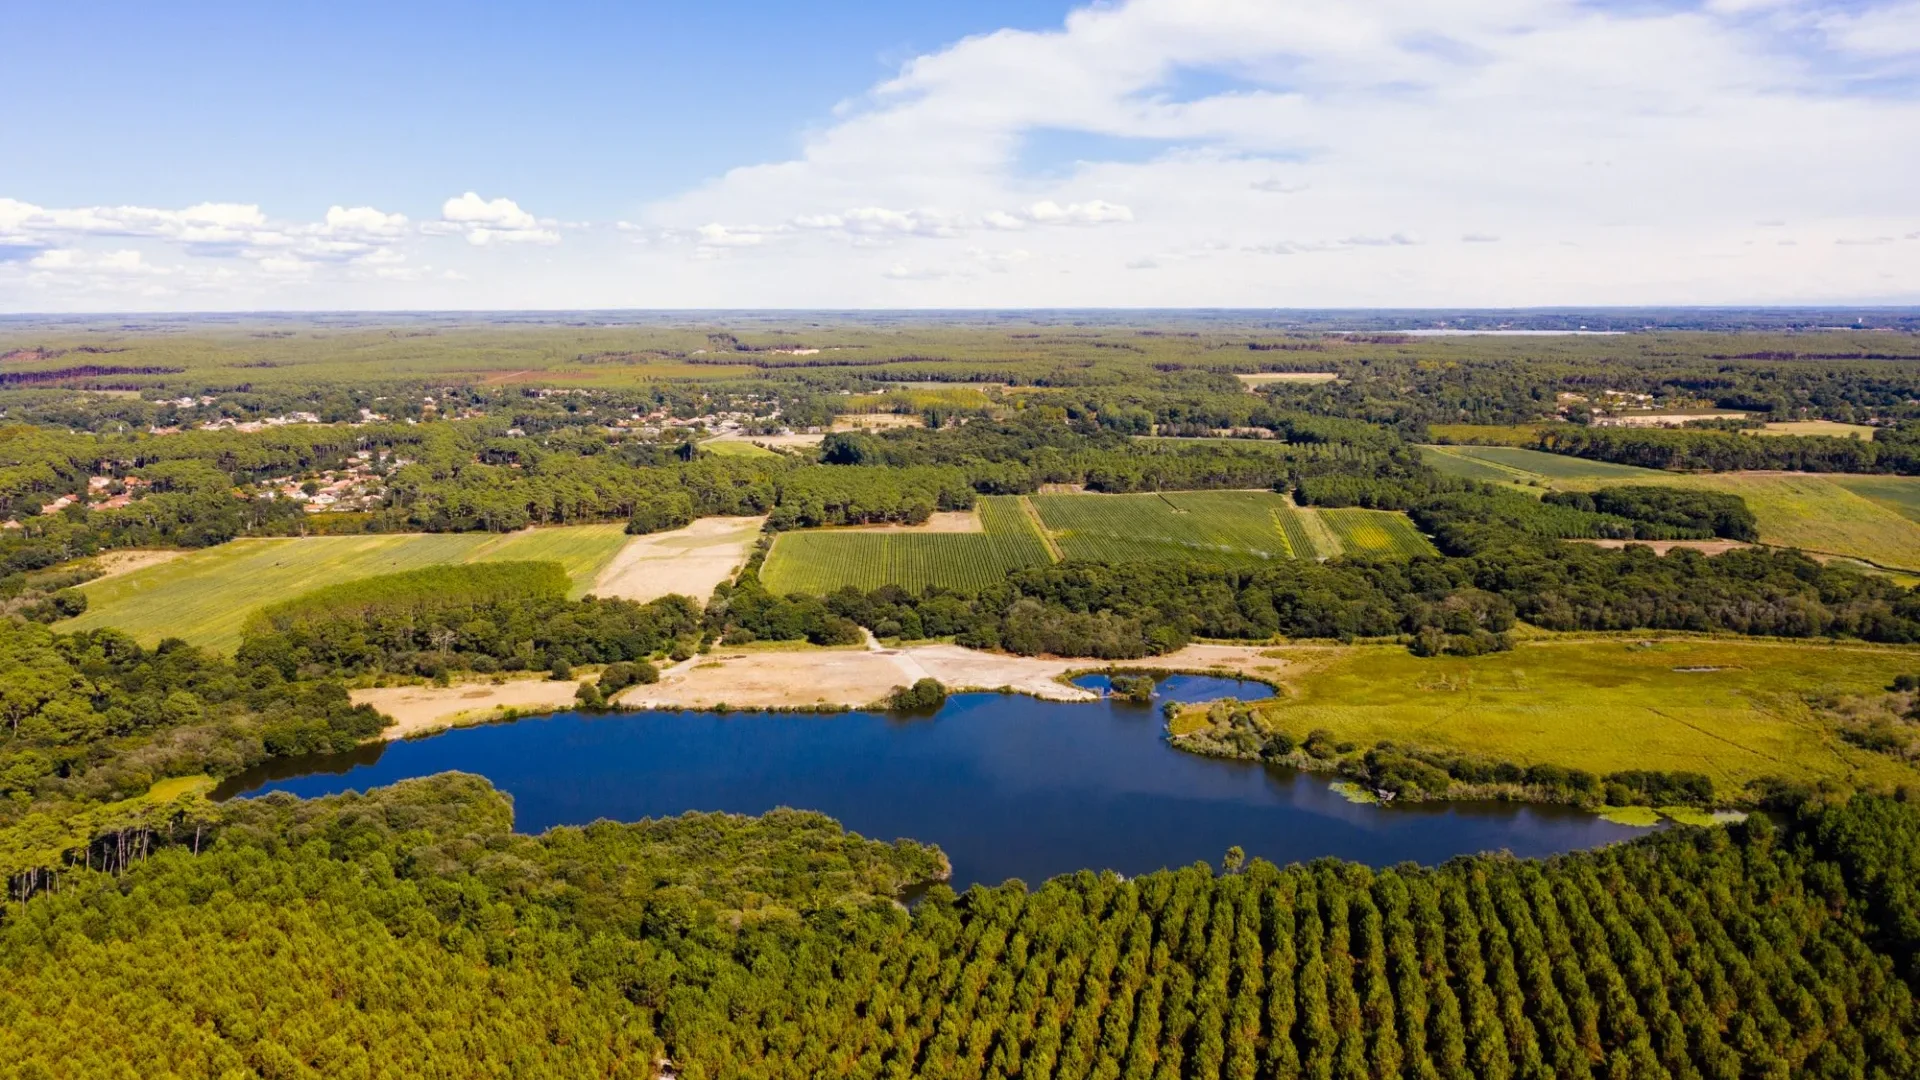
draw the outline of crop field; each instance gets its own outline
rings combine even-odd
[[[1766,436],[1788,435],[1846,437],[1867,440],[1873,440],[1875,429],[1868,425],[1852,424],[1821,420],[1804,421],[1783,421],[1766,423],[1763,428],[1751,430],[1750,434]]]
[[[1509,479],[1523,482],[1531,480],[1628,482],[1632,480],[1669,476],[1666,472],[1511,446],[1450,445],[1421,447],[1435,467],[1445,469],[1434,459],[1452,457],[1507,471]]]
[[[1611,484],[1646,484],[1703,489],[1740,495],[1755,515],[1762,543],[1851,559],[1886,569],[1920,571],[1920,478],[1831,474],[1793,475],[1774,473],[1678,473],[1596,462],[1538,451],[1496,446],[1423,446],[1425,460],[1441,472],[1470,479],[1513,484],[1536,490],[1549,488],[1587,490]]]
[[[1339,739],[1369,745],[1381,739],[1422,747],[1457,750],[1524,765],[1551,763],[1602,773],[1627,768],[1697,771],[1730,790],[1762,775],[1892,784],[1920,782],[1920,769],[1846,743],[1807,706],[1806,695],[1877,693],[1897,674],[1920,669],[1920,650],[1718,639],[1678,639],[1647,642],[1619,636],[1522,642],[1514,651],[1475,658],[1419,658],[1396,646],[1276,650],[1290,663],[1283,696],[1260,712],[1265,725],[1300,737],[1324,727]]]
[[[1443,439],[1450,443],[1495,446],[1531,447],[1535,445],[1538,434],[1544,425],[1538,424],[1493,425],[1477,424],[1434,424],[1429,426],[1429,431],[1435,439]]]
[[[1288,497],[1269,492],[1230,491],[1124,495],[1035,495],[1031,501],[1066,558],[1106,561],[1186,559],[1229,565],[1251,565],[1295,556],[1281,519],[1296,513]]]
[[[1437,551],[1429,540],[1417,530],[1404,513],[1356,508],[1333,508],[1313,511],[1327,526],[1341,546],[1342,553],[1350,555],[1410,557],[1424,555],[1436,555]]]
[[[1661,482],[1678,487],[1695,487],[1741,495],[1755,515],[1762,543],[1854,558],[1885,568],[1920,572],[1920,520],[1883,500],[1857,493],[1849,487],[1854,478],[1798,475],[1725,473],[1669,475]]]
[[[220,650],[235,648],[247,616],[259,607],[342,581],[442,564],[487,561],[555,561],[564,566],[578,596],[628,540],[619,523],[528,530],[516,533],[411,534],[239,540],[79,587],[89,599],[89,611],[58,626],[67,631],[112,626],[149,645],[171,636]]]
[[[1839,486],[1856,495],[1866,498],[1915,522],[1920,522],[1920,477],[1867,475],[1829,476],[1828,481]]]
[[[874,532],[840,529],[807,530],[782,533],[776,540],[759,576],[773,593],[828,593],[849,584],[867,590],[891,583],[913,590],[931,586],[973,591],[1002,580],[1010,570],[1052,562],[1050,553],[1016,496],[979,498],[977,505],[984,531],[979,533],[948,533]]]

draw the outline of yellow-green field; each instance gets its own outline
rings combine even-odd
[[[81,586],[89,601],[89,611],[58,626],[67,631],[109,626],[124,630],[147,645],[171,636],[224,651],[236,646],[247,616],[259,607],[346,580],[451,563],[522,560],[560,562],[568,571],[576,595],[583,592],[628,539],[620,523],[538,529],[509,534],[418,534],[238,540],[167,562]]]
[[[1475,658],[1418,658],[1395,646],[1285,647],[1266,654],[1287,659],[1283,696],[1260,711],[1263,723],[1301,738],[1318,727],[1366,747],[1382,739],[1420,747],[1455,750],[1523,765],[1550,763],[1602,773],[1634,768],[1704,772],[1727,792],[1766,775],[1808,780],[1831,778],[1874,788],[1920,781],[1920,769],[1846,744],[1807,704],[1804,694],[1875,694],[1900,673],[1920,670],[1920,649],[1687,638],[1656,639],[1556,637],[1522,642],[1514,651]]]
[[[1681,473],[1638,468],[1507,446],[1426,446],[1422,458],[1441,472],[1483,481],[1510,484],[1535,493],[1545,489],[1587,490],[1616,484],[1653,484],[1740,494],[1755,515],[1762,543],[1858,560],[1875,567],[1920,573],[1920,477],[1834,474],[1792,474],[1771,472]]]
[[[1821,420],[1805,421],[1783,421],[1766,423],[1762,428],[1752,430],[1751,434],[1767,436],[1781,436],[1786,435],[1848,437],[1871,441],[1874,435],[1874,428],[1867,425],[1852,424]]]
[[[700,449],[722,456],[749,457],[778,457],[775,452],[753,442],[740,439],[721,438],[708,440],[700,444]]]
[[[1677,475],[1662,482],[1678,487],[1695,487],[1740,495],[1755,515],[1763,544],[1797,547],[1810,552],[1852,557],[1886,569],[1920,571],[1920,521],[1911,519],[1883,501],[1854,492],[1839,477],[1751,473]],[[1920,478],[1888,477],[1884,480],[1904,484],[1907,489],[1920,494]]]

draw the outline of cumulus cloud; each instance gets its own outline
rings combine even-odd
[[[1601,4],[1580,0],[1117,0],[1081,6],[1053,28],[982,33],[915,58],[803,134],[797,154],[742,165],[627,213],[625,222],[582,236],[503,197],[461,193],[422,223],[368,208],[337,208],[319,222],[277,222],[252,204],[208,203],[177,210],[105,207],[52,210],[0,198],[0,298],[47,253],[93,245],[216,257],[234,266],[300,264],[326,281],[410,271],[418,262],[389,260],[419,234],[465,238],[461,270],[435,270],[406,288],[435,289],[463,270],[489,293],[392,291],[379,298],[445,297],[458,306],[499,295],[503,306],[857,306],[862,304],[1316,306],[1920,301],[1912,243],[1842,242],[1913,236],[1920,125],[1920,0],[1704,0],[1699,4]],[[471,249],[559,241],[570,242],[533,268]],[[1070,165],[1034,168],[1031,149],[1059,133],[1074,137]]]
[[[488,200],[471,191],[444,201],[440,221],[430,230],[439,233],[459,233],[477,247],[497,243],[555,244],[559,242],[558,222],[550,219],[540,219],[520,207],[514,200],[503,197]]]
[[[157,241],[194,256],[341,262],[367,256],[401,239],[407,232],[407,217],[367,207],[332,206],[320,222],[273,221],[255,204],[203,203],[178,210],[135,206],[48,208],[0,197],[0,243],[24,249],[43,250],[96,238]]]
[[[1920,0],[1907,0],[1907,2],[1883,6],[1860,8],[1849,7],[1819,16],[1815,24],[1836,47],[1865,56],[1880,58],[1920,55]]]
[[[1920,299],[1920,273],[1856,246],[1848,261],[1815,257],[1807,244],[1752,254],[1758,221],[1792,219],[1800,237],[1901,235],[1912,228],[1909,179],[1920,166],[1920,142],[1892,135],[1920,129],[1920,98],[1911,81],[1858,93],[1864,58],[1904,56],[1906,20],[1920,0],[1827,5],[1818,0],[1714,0],[1701,7],[1595,5],[1585,0],[1356,0],[1335,6],[1301,0],[1137,0],[1078,8],[1056,29],[988,32],[916,58],[812,132],[794,158],[742,166],[644,210],[645,227],[682,234],[711,222],[783,221],[728,278],[684,278],[685,303],[862,303],[856,282],[953,261],[937,249],[954,238],[1018,232],[1035,259],[1000,274],[955,278],[946,300],[983,304],[1398,304],[1714,302],[1886,296],[1889,271],[1897,289]],[[1070,168],[1027,172],[1021,152],[1038,133],[1094,136]],[[1187,73],[1228,75],[1220,93],[1176,94]],[[1100,159],[1099,146],[1150,145],[1161,151]],[[1353,259],[1272,262],[1264,255],[1342,253]],[[848,207],[888,208],[856,223]],[[1216,244],[1205,260],[1172,254]],[[1420,244],[1421,236],[1460,237],[1458,244]]]

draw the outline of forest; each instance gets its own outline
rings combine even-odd
[[[1920,757],[1920,669],[1879,685],[1920,639],[1920,584],[1901,567],[1799,548],[1773,531],[1785,497],[1698,481],[1758,472],[1841,476],[1831,529],[1878,528],[1876,552],[1899,548],[1920,513],[1920,327],[1825,329],[1783,315],[1593,316],[1618,335],[1423,337],[1384,315],[1343,331],[1322,314],[1026,315],[618,318],[599,323],[416,316],[0,325],[0,1063],[21,1076],[1260,1077],[1913,1077],[1920,1020],[1920,811],[1899,779]],[[419,730],[367,704],[392,690],[454,699],[528,687],[615,726],[620,694],[778,652],[814,665],[894,664],[901,677],[872,704],[906,730],[994,701],[914,670],[920,649],[1077,672],[1114,668],[1113,694],[1138,702],[1139,735],[1242,760],[1201,767],[1323,771],[1370,801],[1327,816],[1418,813],[1378,802],[1482,798],[1693,812],[1636,839],[1534,860],[1484,853],[1431,866],[1261,862],[1239,848],[1129,878],[1094,865],[1047,880],[949,888],[956,866],[930,843],[859,836],[806,806],[745,816],[700,811],[516,832],[513,799],[481,776],[447,772],[344,795],[227,797],[274,767],[352,769]],[[1872,657],[1848,693],[1779,685],[1764,695],[1838,760],[1877,763],[1815,782],[1632,759],[1574,769],[1550,753],[1498,756],[1472,744],[1472,697],[1525,689],[1472,676],[1576,633],[1630,648],[1656,636]],[[200,554],[247,550],[276,567],[310,543],[365,546],[355,571],[253,599],[207,647],[114,620],[107,587],[194,586]],[[1316,649],[1408,664],[1407,684],[1464,717],[1462,743],[1336,735],[1319,719],[1274,724]],[[1249,662],[1209,674],[1269,680],[1274,699],[1155,710],[1155,666],[1194,644]],[[418,566],[380,544],[593,533],[595,549]],[[1435,467],[1435,447],[1483,440],[1581,473],[1576,483],[1478,458]],[[701,526],[724,516],[742,536],[698,588],[681,585]],[[783,559],[866,558],[861,577],[769,570]],[[1704,690],[1685,709],[1732,708]]]
[[[377,1076],[444,1068],[451,1055],[474,1075],[577,1076],[670,1067],[683,1077],[1289,1076],[1580,1077],[1912,1076],[1919,1019],[1913,996],[1920,817],[1910,805],[1864,795],[1722,829],[1686,829],[1542,862],[1490,856],[1380,870],[1330,860],[1284,869],[1228,851],[1218,871],[1203,864],[1129,879],[1091,872],[956,893],[936,884],[910,913],[886,899],[904,883],[940,876],[937,850],[859,839],[819,816],[784,810],[756,820],[715,814],[514,835],[509,802],[476,777],[450,775],[305,803],[283,796],[222,806],[217,824],[160,837],[138,859],[109,871],[74,866],[0,923],[0,957],[10,990],[0,1008],[0,1052],[22,1076],[131,1076],[160,1059],[177,1075]],[[112,1039],[82,1018],[115,1015]]]

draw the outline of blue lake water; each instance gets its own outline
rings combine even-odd
[[[1535,857],[1612,842],[1641,832],[1570,809],[1514,804],[1365,805],[1351,803],[1329,788],[1329,777],[1252,763],[1206,758],[1173,749],[1164,739],[1160,702],[1267,697],[1263,684],[1196,676],[1161,679],[1154,704],[1046,702],[1020,695],[958,694],[932,715],[911,717],[862,712],[834,715],[686,712],[570,713],[460,729],[430,738],[364,747],[348,754],[284,760],[226,782],[216,798],[284,791],[307,797],[364,789],[453,769],[480,774],[514,798],[517,828],[526,832],[608,818],[627,821],[697,810],[759,813],[781,806],[820,810],[870,838],[908,837],[938,844],[952,860],[955,888],[1018,877],[1032,883],[1087,867],[1134,874],[1201,861],[1216,863],[1232,844],[1280,864],[1331,855],[1379,866],[1410,860],[1433,864],[1461,854],[1501,850]],[[1104,689],[1105,678],[1092,675],[1079,684]]]

